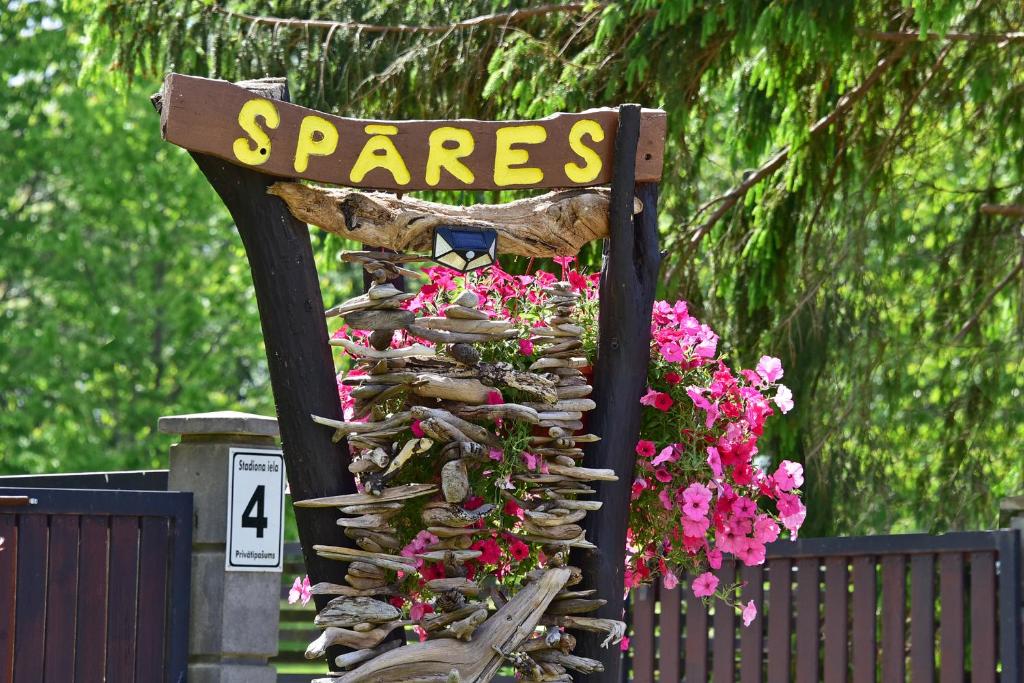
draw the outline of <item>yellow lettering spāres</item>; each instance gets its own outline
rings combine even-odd
[[[272,102],[265,99],[257,98],[247,101],[241,108],[238,115],[238,122],[243,131],[250,137],[238,137],[233,143],[232,149],[235,156],[240,162],[249,165],[259,165],[264,163],[270,158],[271,150],[271,142],[269,137],[257,121],[257,117],[261,117],[268,128],[276,129],[280,122],[278,111]]]
[[[470,131],[462,128],[444,126],[433,130],[430,134],[428,142],[428,156],[426,164],[425,179],[430,186],[436,186],[440,181],[442,167],[463,183],[468,185],[474,183],[475,177],[472,172],[460,159],[469,155],[474,151],[475,141]],[[457,146],[449,148],[444,145],[448,142],[453,142]]]
[[[336,150],[339,138],[338,130],[330,121],[318,116],[310,115],[304,117],[301,123],[298,137],[293,165],[295,172],[300,173],[307,171],[309,156],[328,156]]]
[[[593,142],[600,142],[604,140],[605,134],[603,129],[598,122],[592,119],[580,119],[570,129],[568,141],[573,152],[581,157],[586,162],[582,166],[574,162],[566,163],[563,168],[568,179],[576,183],[587,183],[597,179],[602,169],[602,161],[600,156],[591,148],[585,145],[582,138],[588,134]]]
[[[495,185],[502,186],[540,184],[545,176],[540,168],[523,166],[529,161],[529,152],[524,149],[516,149],[511,146],[518,144],[539,144],[547,139],[547,131],[543,126],[534,124],[498,128],[496,132],[496,146],[493,177]]]
[[[350,173],[350,179],[352,183],[360,183],[371,170],[381,168],[388,170],[392,175],[396,183],[403,186],[410,182],[411,176],[404,160],[391,139],[386,136],[398,134],[398,127],[391,125],[371,124],[364,127],[364,131],[372,136],[368,139]]]

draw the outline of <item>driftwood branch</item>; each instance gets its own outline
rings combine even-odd
[[[352,672],[337,679],[337,683],[358,683],[374,681],[446,681],[451,671],[457,669],[461,681],[489,681],[503,664],[505,656],[509,654],[531,635],[549,604],[570,578],[571,572],[567,567],[548,570],[540,579],[530,583],[473,633],[472,642],[463,642],[452,639],[440,639],[410,645],[390,651],[368,662]]]
[[[699,242],[732,208],[742,200],[751,189],[780,169],[788,162],[791,150],[791,146],[787,145],[777,152],[764,164],[744,178],[741,182],[725,193],[705,203],[697,210],[694,221],[713,207],[717,206],[707,219],[697,227],[691,239],[693,243]],[[810,127],[809,132],[812,136],[828,128],[851,109],[901,57],[910,43],[899,43],[889,54],[878,61],[874,69],[862,83],[841,97],[833,110]]]
[[[995,215],[1013,217],[1020,217],[1024,218],[1024,205],[1004,205],[984,203],[980,208],[981,213],[989,215]]]
[[[552,193],[499,205],[452,206],[410,198],[399,198],[391,194],[277,182],[267,192],[283,199],[296,217],[326,230],[365,244],[401,252],[412,251],[429,252],[435,226],[446,225],[494,228],[499,234],[498,250],[502,253],[533,257],[574,255],[588,242],[605,238],[608,234],[608,190],[571,190]],[[638,213],[643,207],[635,200],[633,213]]]

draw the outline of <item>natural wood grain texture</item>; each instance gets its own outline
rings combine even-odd
[[[769,591],[768,600],[768,626],[767,630],[768,652],[767,675],[768,683],[789,683],[791,679],[792,646],[791,642],[792,622],[792,570],[792,562],[787,559],[768,560]]]
[[[22,514],[19,519],[17,581],[17,597],[15,627],[15,663],[13,679],[14,683],[38,683],[44,668],[46,590],[40,588],[46,574],[48,556],[48,520],[45,514]]]
[[[964,646],[965,624],[964,594],[965,590],[964,560],[962,554],[954,552],[939,555],[940,577],[940,607],[941,611],[940,628],[940,683],[962,683],[964,672]]]
[[[135,646],[137,619],[137,598],[139,567],[139,518],[118,516],[111,519],[110,538],[110,590],[108,596],[108,644],[106,666],[108,681],[133,680],[135,673]]]
[[[78,557],[79,553],[79,517],[75,515],[53,515],[50,524],[48,569],[45,584],[46,596],[46,633],[44,682],[66,682],[67,673],[73,670],[76,650],[75,633],[76,611],[68,607],[76,604],[79,585]]]
[[[682,612],[681,599],[683,590],[680,585],[672,589],[659,588],[660,613],[658,619],[660,633],[658,641],[658,662],[660,673],[660,680],[665,682],[681,680],[681,659],[682,641],[681,626]]]
[[[10,514],[0,514],[0,536],[5,539],[3,549],[0,553],[0,680],[9,681],[13,679],[15,636],[16,597],[18,556],[18,529],[15,516]]]
[[[874,557],[860,556],[852,559],[852,567],[854,588],[852,598],[852,643],[851,658],[853,666],[853,675],[852,679],[854,683],[874,683],[876,674],[876,570]]]
[[[886,555],[881,558],[882,589],[881,640],[881,673],[883,680],[902,681],[905,676],[905,665],[904,628],[906,603],[905,574],[905,557],[901,555]]]
[[[848,582],[847,557],[829,557],[825,562],[824,628],[825,652],[823,663],[824,683],[843,683],[847,680],[849,656],[848,625]]]
[[[579,113],[559,114],[533,121],[371,121],[346,119],[277,100],[272,105],[281,120],[273,128],[261,117],[255,121],[266,135],[268,144],[260,146],[240,127],[239,114],[243,106],[255,97],[247,88],[223,81],[170,73],[163,84],[161,128],[164,139],[197,153],[202,153],[237,164],[243,164],[232,149],[238,139],[244,148],[256,150],[254,170],[280,177],[300,177],[309,180],[358,187],[406,191],[440,189],[507,189],[517,187],[559,188],[607,184],[611,180],[618,113],[615,109],[595,109]],[[434,184],[427,183],[428,140],[432,132],[442,127],[467,130],[473,139],[472,151],[458,160],[473,177],[468,183],[443,169]],[[544,177],[527,182],[499,183],[495,176],[498,129],[524,126],[541,127],[544,140],[536,143],[516,143],[512,149],[529,154],[526,161],[518,160],[512,168],[537,168]],[[630,158],[638,182],[653,182],[661,178],[666,127],[665,112],[658,110],[643,110],[639,143]],[[404,182],[393,173],[382,168],[372,169],[362,179],[350,173],[368,141],[385,127],[393,127],[386,135],[405,164],[408,179]],[[572,125],[585,118],[598,123],[604,137],[599,141],[588,135],[581,140],[602,162],[598,175],[578,183],[567,175],[565,164],[585,165],[586,161],[570,147],[569,134]],[[337,131],[337,142],[329,154],[309,156],[306,167],[297,172],[295,162],[302,120],[313,115]],[[367,125],[380,127],[368,133]]]
[[[594,390],[591,396],[598,408],[588,413],[588,430],[602,439],[586,445],[583,465],[612,470],[620,474],[617,482],[594,482],[595,498],[603,504],[601,515],[589,515],[585,522],[586,537],[599,548],[595,551],[577,551],[572,562],[584,570],[583,588],[595,588],[608,602],[594,616],[610,619],[621,619],[623,599],[625,539],[633,469],[642,407],[638,402],[645,389],[650,353],[650,321],[661,258],[658,243],[657,208],[658,187],[653,182],[636,185],[632,163],[616,163],[610,203],[610,237],[607,242],[599,292],[600,306],[598,353],[594,368]],[[612,648],[602,648],[603,637],[597,634],[580,634],[576,654],[602,661],[606,671],[595,680],[618,683],[621,676],[621,656]],[[620,129],[616,139],[616,159],[632,160],[640,132],[640,107],[627,104],[620,109]],[[639,198],[645,209],[633,216],[634,195]]]
[[[733,683],[735,679],[736,625],[736,615],[734,607],[717,599],[713,602],[715,611],[712,622],[715,635],[712,654],[712,680],[716,683]],[[724,587],[734,583],[736,571],[736,562],[727,560],[716,573],[720,581],[719,585]]]
[[[991,552],[970,553],[970,600],[972,683],[993,683],[996,679],[996,649],[997,643],[996,628],[996,586],[995,555]]]
[[[167,582],[169,567],[169,519],[165,517],[143,517],[141,523],[139,587],[138,594],[138,622],[136,644],[136,681],[158,681],[164,673],[166,629],[166,617],[168,610]]]
[[[911,557],[910,638],[910,666],[911,680],[932,683],[935,677],[935,583],[934,559],[932,555],[922,554]]]
[[[764,571],[762,565],[741,568],[741,580],[743,584],[740,601],[745,605],[752,600],[757,608],[757,615],[749,625],[740,629],[740,679],[741,683],[760,683],[763,679],[763,648],[765,621],[763,617],[764,609],[763,589]]]
[[[653,681],[655,668],[655,625],[654,617],[656,588],[652,586],[647,586],[637,590],[634,596],[632,615],[633,637],[632,641],[633,649],[633,676],[636,681],[648,680]]]
[[[547,570],[542,577],[528,584],[476,630],[470,642],[442,639],[412,644],[392,650],[337,679],[337,683],[369,683],[373,681],[404,681],[408,683],[432,681],[444,681],[452,669],[457,669],[463,681],[477,681],[484,683],[492,678],[505,660],[494,648],[503,653],[510,653],[532,633],[545,609],[557,592],[563,588],[572,573],[566,567]]]
[[[104,681],[106,666],[108,594],[109,589],[108,578],[109,516],[82,516],[80,523],[79,567],[79,588],[77,600],[75,673],[81,681]]]
[[[373,193],[350,189],[321,187],[278,181],[267,192],[284,200],[296,218],[348,239],[401,252],[430,253],[435,227],[449,225],[495,229],[498,234],[498,253],[535,257],[575,255],[587,242],[608,237],[608,211],[609,193],[605,190],[574,190],[555,192],[502,204],[477,204],[466,206],[454,206],[384,193]],[[641,210],[640,202],[634,202],[635,212]]]
[[[797,563],[796,617],[796,683],[816,683],[819,679],[819,649],[821,642],[819,631],[819,582],[820,560],[816,558],[800,559]]]

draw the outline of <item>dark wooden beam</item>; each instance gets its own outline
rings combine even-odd
[[[576,552],[572,562],[583,570],[585,588],[595,588],[607,603],[592,616],[623,620],[624,555],[630,496],[642,410],[639,400],[646,388],[650,351],[650,322],[661,257],[658,245],[657,218],[658,185],[654,183],[635,184],[633,163],[640,129],[640,106],[624,104],[619,110],[610,205],[609,232],[601,278],[598,356],[594,368],[594,399],[598,407],[589,414],[589,430],[603,438],[587,447],[584,459],[588,467],[613,469],[619,476],[618,482],[596,482],[596,498],[604,503],[600,513],[587,516],[585,524],[587,538],[598,546],[597,550]],[[587,679],[608,683],[621,682],[622,655],[618,647],[601,648],[603,635],[579,632],[575,654],[602,661],[605,672]],[[643,202],[643,212],[633,215],[634,194]]]
[[[321,294],[307,225],[294,218],[283,201],[266,193],[276,178],[203,154],[191,153],[194,160],[231,213],[246,251],[259,311],[289,484],[294,501],[356,492],[354,480],[346,469],[347,443],[331,443],[332,431],[312,422],[311,413],[341,420],[342,412]],[[294,508],[307,572],[312,582],[344,583],[345,564],[319,557],[312,549],[314,544],[355,546],[336,523],[336,512],[332,509]],[[289,99],[285,79],[266,79],[238,84],[268,98],[283,100]],[[319,610],[332,596],[314,596]],[[153,100],[159,109],[159,98]]]

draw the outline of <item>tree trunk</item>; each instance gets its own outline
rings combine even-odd
[[[634,161],[640,122],[639,105],[620,106],[619,127],[615,143],[614,174],[610,204],[609,231],[601,280],[598,354],[594,369],[594,390],[591,397],[598,406],[589,414],[589,430],[603,439],[587,445],[584,462],[588,467],[614,469],[619,480],[594,482],[597,497],[603,504],[600,515],[589,515],[585,521],[586,537],[598,547],[595,551],[576,551],[572,563],[582,568],[584,580],[579,589],[597,588],[599,596],[608,602],[591,616],[617,620],[623,619],[624,556],[631,486],[642,410],[639,400],[645,390],[650,356],[650,321],[661,257],[658,247],[657,218],[658,187],[655,183],[634,184]],[[618,647],[602,648],[603,634],[579,632],[576,654],[602,661],[605,671],[588,679],[609,683],[621,681],[622,657]],[[644,208],[636,216],[632,212],[634,192]]]

